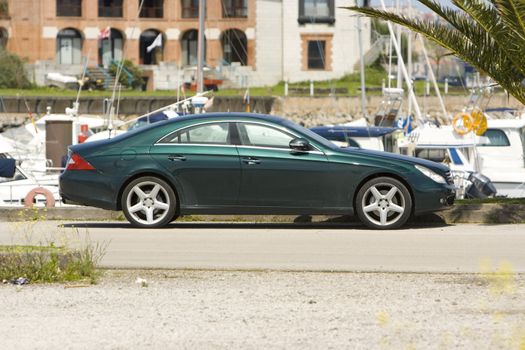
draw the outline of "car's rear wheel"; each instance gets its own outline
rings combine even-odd
[[[170,185],[164,181],[155,177],[148,176],[135,179],[128,184],[123,192],[121,203],[124,214],[128,221],[135,227],[150,228],[161,227],[167,225],[175,216],[177,203],[175,194]]]
[[[378,177],[367,182],[359,189],[356,199],[356,210],[359,218],[366,226],[377,229],[395,229],[400,227],[406,223],[410,216],[412,211],[412,200],[409,192],[405,185],[396,179],[388,177]]]

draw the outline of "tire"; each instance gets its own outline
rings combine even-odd
[[[380,177],[369,180],[358,191],[355,204],[357,214],[362,223],[371,228],[384,230],[401,228],[411,216],[413,203],[411,196],[406,186],[396,179],[388,177]]]
[[[177,204],[177,200],[174,192],[170,185],[157,177],[145,176],[134,180],[127,185],[124,190],[121,199],[121,205],[125,216],[132,226],[143,228],[156,228],[165,226],[172,221],[176,214]]]

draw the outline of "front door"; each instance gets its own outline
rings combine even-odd
[[[276,126],[248,122],[246,123],[237,123],[241,143],[238,147],[242,170],[241,191],[239,201],[240,205],[253,207],[300,208],[323,208],[330,204],[326,199],[332,186],[329,180],[330,170],[326,156],[321,152],[313,149],[307,152],[295,152],[289,148],[290,141],[296,137],[291,132]]]
[[[183,129],[167,136],[152,147],[150,151],[151,156],[169,172],[175,180],[177,189],[181,198],[182,207],[196,208],[233,206],[237,204],[241,171],[238,153],[236,147],[231,144],[230,129],[232,124],[225,122],[211,122]]]
[[[71,38],[61,38],[60,41],[60,56],[59,61],[60,59],[60,64],[63,64],[68,65],[73,64],[73,39]]]

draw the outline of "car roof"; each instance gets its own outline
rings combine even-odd
[[[254,113],[230,112],[217,112],[215,113],[210,113],[196,114],[186,115],[170,119],[167,123],[177,122],[182,120],[217,119],[241,119],[256,120],[267,121],[282,124],[286,124],[286,119],[279,117],[271,115]]]

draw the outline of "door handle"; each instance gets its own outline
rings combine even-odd
[[[261,162],[260,160],[254,157],[246,157],[242,159],[243,163],[247,164],[248,165],[253,165],[260,164]]]
[[[171,161],[186,161],[186,157],[182,155],[174,154],[173,155],[169,155],[168,158]]]

